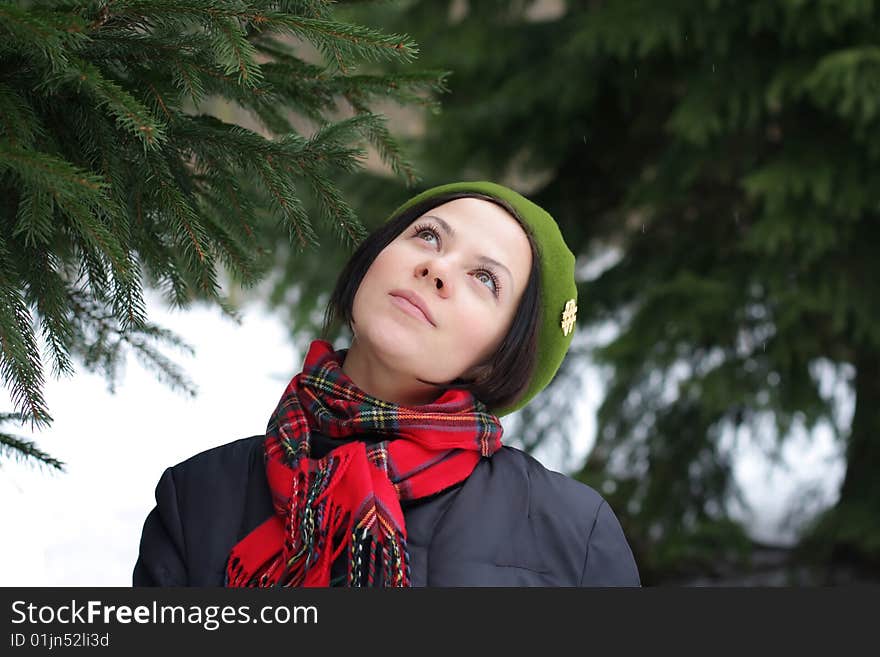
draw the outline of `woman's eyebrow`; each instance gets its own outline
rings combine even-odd
[[[445,220],[438,216],[434,215],[425,215],[426,218],[431,218],[437,221],[450,238],[455,238],[455,231]]]
[[[506,274],[512,284],[513,278],[511,272],[505,265],[490,257],[483,255],[477,257],[477,260],[484,264],[491,264],[503,270]],[[455,235],[455,231],[445,220],[438,216],[434,215],[425,215],[425,218],[429,218],[433,219],[439,224],[441,228],[450,238],[454,239]]]

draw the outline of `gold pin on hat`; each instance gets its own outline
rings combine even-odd
[[[572,332],[576,317],[577,307],[574,299],[569,299],[566,303],[562,315],[561,328],[565,336]]]

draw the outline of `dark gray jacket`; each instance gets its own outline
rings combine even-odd
[[[425,499],[403,503],[413,586],[640,586],[639,574],[633,556],[617,519],[607,502],[592,488],[546,468],[529,455],[506,446],[490,458],[483,459],[464,483]],[[263,462],[263,436],[253,436],[202,452],[163,472],[156,489],[156,506],[145,519],[133,580],[134,586],[222,586],[227,556],[236,543],[273,513]]]

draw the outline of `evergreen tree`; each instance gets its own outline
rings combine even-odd
[[[587,266],[601,254],[617,254],[600,276],[581,275],[578,330],[583,335],[610,319],[621,331],[601,349],[573,349],[566,363],[594,358],[610,372],[595,445],[578,476],[601,491],[619,513],[648,583],[682,565],[710,569],[728,551],[747,550],[749,542],[729,512],[738,495],[732,481],[730,436],[742,426],[782,444],[795,428],[810,429],[825,421],[846,441],[847,472],[838,503],[821,516],[802,544],[823,559],[842,557],[880,563],[880,306],[880,179],[880,10],[872,0],[815,2],[706,0],[539,3],[491,0],[466,3],[411,2],[404,12],[370,7],[369,20],[393,30],[404,24],[425,51],[424,63],[451,69],[450,92],[439,115],[429,117],[417,156],[427,186],[461,178],[487,178],[516,184],[557,217],[569,244]],[[848,382],[857,402],[849,424],[820,387],[818,372],[824,367]],[[567,426],[557,410],[521,429],[531,437]],[[567,406],[557,379],[540,399]],[[386,193],[400,200],[410,193],[383,180]]]
[[[114,0],[92,1],[0,2],[0,343],[0,372],[17,412],[1,416],[45,426],[52,420],[43,397],[44,367],[49,360],[56,375],[73,373],[73,357],[114,379],[120,359],[131,349],[169,383],[192,393],[192,386],[160,346],[187,346],[146,318],[143,287],[160,288],[170,303],[183,308],[197,300],[215,303],[234,315],[220,276],[229,276],[229,285],[252,286],[271,266],[280,226],[297,252],[317,245],[316,217],[344,244],[358,243],[366,231],[334,179],[361,166],[366,144],[374,146],[384,160],[408,185],[417,178],[382,116],[370,109],[377,101],[390,98],[406,103],[442,89],[443,75],[428,70],[383,74],[381,64],[411,62],[418,52],[411,38],[337,20],[329,0]],[[59,463],[13,436],[1,434],[0,446],[58,468]],[[220,103],[238,109],[253,127],[226,122],[208,111]],[[317,209],[317,216],[306,212],[306,202]]]

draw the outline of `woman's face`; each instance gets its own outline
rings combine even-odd
[[[366,273],[354,297],[352,329],[359,349],[368,349],[373,359],[406,379],[445,383],[469,374],[472,368],[488,361],[498,348],[509,329],[528,281],[532,262],[529,240],[520,224],[502,208],[480,198],[459,198],[435,207],[414,221],[377,256]],[[404,297],[408,292],[418,296],[428,311],[431,323]]]

